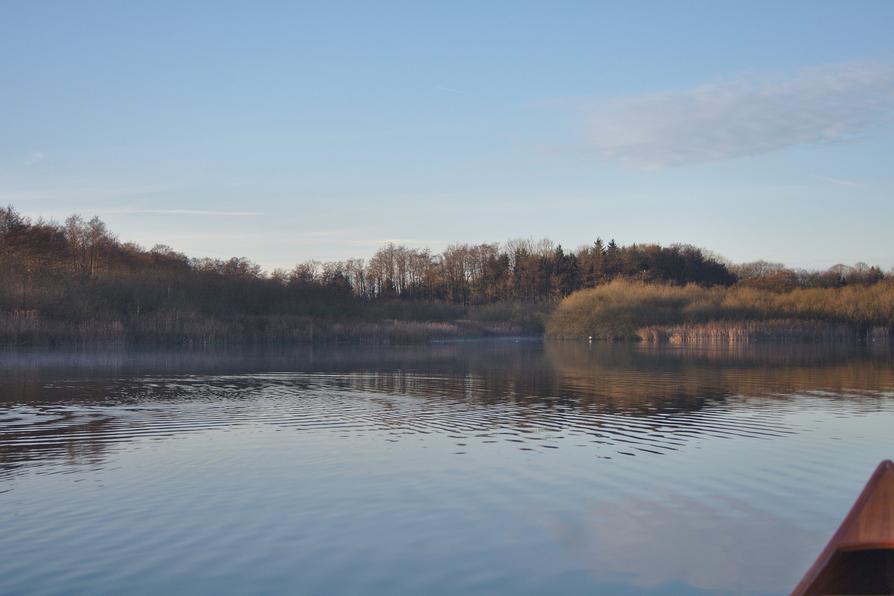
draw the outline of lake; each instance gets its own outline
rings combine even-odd
[[[203,352],[9,352],[0,354],[0,594],[192,593],[411,594],[786,594],[824,546],[879,460],[894,457],[894,359],[887,348],[778,345],[712,349],[504,340],[383,348],[365,347]]]

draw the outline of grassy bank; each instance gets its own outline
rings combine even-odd
[[[546,324],[546,335],[559,338],[634,339],[658,342],[697,342],[742,343],[761,341],[835,341],[888,340],[894,327],[894,284],[890,280],[870,285],[858,285],[836,288],[798,288],[784,293],[738,285],[730,287],[675,286],[615,280],[609,284],[571,294],[559,305]]]
[[[542,333],[544,315],[538,307],[519,305],[490,305],[486,308],[462,308],[412,304],[406,306],[381,304],[372,307],[361,316],[347,313],[342,317],[318,317],[295,315],[210,315],[197,313],[165,312],[128,317],[69,320],[43,317],[36,311],[0,311],[0,346],[130,345],[203,346],[323,343],[412,344],[438,340],[532,334]]]

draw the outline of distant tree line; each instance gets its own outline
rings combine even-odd
[[[779,292],[786,292],[799,288],[837,288],[852,285],[872,285],[885,279],[887,275],[877,266],[870,266],[865,263],[858,263],[852,266],[837,264],[823,271],[798,270],[787,268],[783,264],[763,261],[732,265],[731,270],[737,277],[739,284]]]
[[[454,244],[435,255],[427,249],[416,249],[390,244],[382,248],[367,262],[360,260],[326,264],[318,268],[324,277],[343,274],[356,295],[371,297],[397,297],[428,300],[441,300],[464,304],[483,304],[509,300],[528,302],[548,302],[557,300],[581,288],[592,287],[617,277],[630,277],[648,281],[661,281],[679,284],[694,283],[702,285],[733,284],[736,278],[726,265],[697,248],[683,245],[664,247],[652,244],[620,246],[612,240],[606,244],[599,238],[591,245],[568,251],[548,240],[537,241],[520,239],[500,244]],[[287,278],[295,273],[279,272]],[[298,266],[304,272],[309,266]]]
[[[378,304],[425,304],[450,306],[443,316],[462,317],[462,309],[501,303],[551,305],[579,289],[592,288],[618,278],[675,285],[728,286],[738,283],[782,292],[795,287],[838,287],[849,284],[872,284],[886,277],[876,266],[837,267],[823,273],[794,271],[772,263],[732,265],[706,251],[687,245],[636,244],[625,246],[599,240],[571,252],[548,240],[514,240],[501,244],[453,244],[440,253],[388,243],[370,258],[328,262],[304,262],[289,270],[279,269],[269,273],[245,258],[218,259],[190,258],[162,244],[147,250],[135,244],[118,240],[100,219],[71,216],[62,223],[28,219],[9,207],[0,209],[0,313],[30,313],[61,321],[124,320],[160,314],[174,318],[180,313],[196,313],[216,317],[235,315],[296,315],[347,319],[381,317],[400,318],[402,311],[415,318],[435,319],[432,309],[406,306],[403,310],[371,308]]]

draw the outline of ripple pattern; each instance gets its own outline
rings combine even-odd
[[[785,593],[817,553],[879,458],[894,456],[894,365],[883,358],[854,362],[798,360],[778,366],[759,355],[745,362],[716,361],[704,355],[659,355],[644,364],[636,353],[590,355],[587,346],[544,348],[547,362],[521,352],[480,364],[477,356],[443,365],[417,357],[424,364],[308,372],[237,371],[37,376],[0,396],[0,594],[138,593],[477,594]]]
[[[85,403],[61,405],[20,405],[6,408],[0,418],[0,462],[7,473],[24,465],[39,466],[62,458],[72,462],[95,463],[104,451],[120,443],[225,429],[270,426],[304,432],[333,432],[348,435],[378,434],[390,442],[413,436],[437,435],[454,441],[460,455],[471,441],[483,444],[502,442],[535,452],[574,445],[590,445],[598,457],[660,455],[705,439],[747,439],[770,440],[799,432],[802,422],[794,422],[789,414],[809,410],[812,404],[821,402],[825,411],[845,417],[892,408],[891,392],[862,392],[847,397],[820,391],[791,395],[747,396],[725,395],[692,403],[688,409],[667,406],[678,401],[668,388],[658,383],[654,399],[644,407],[640,398],[632,408],[592,390],[582,392],[573,384],[557,395],[528,395],[503,388],[499,396],[479,378],[389,373],[356,373],[345,375],[282,373],[256,375],[127,379],[105,385],[100,389],[75,382],[54,384],[51,389],[95,396]]]

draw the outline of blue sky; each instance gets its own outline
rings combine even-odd
[[[269,269],[302,261],[368,257],[385,241],[441,249],[451,242],[480,242],[544,236],[570,247],[613,236],[620,242],[684,242],[706,247],[734,261],[767,259],[810,268],[863,261],[894,267],[894,34],[894,2],[804,2],[324,2],[1,2],[0,20],[0,200],[29,215],[60,219],[73,212],[101,216],[121,238],[149,246],[161,242],[194,256],[248,256]]]

